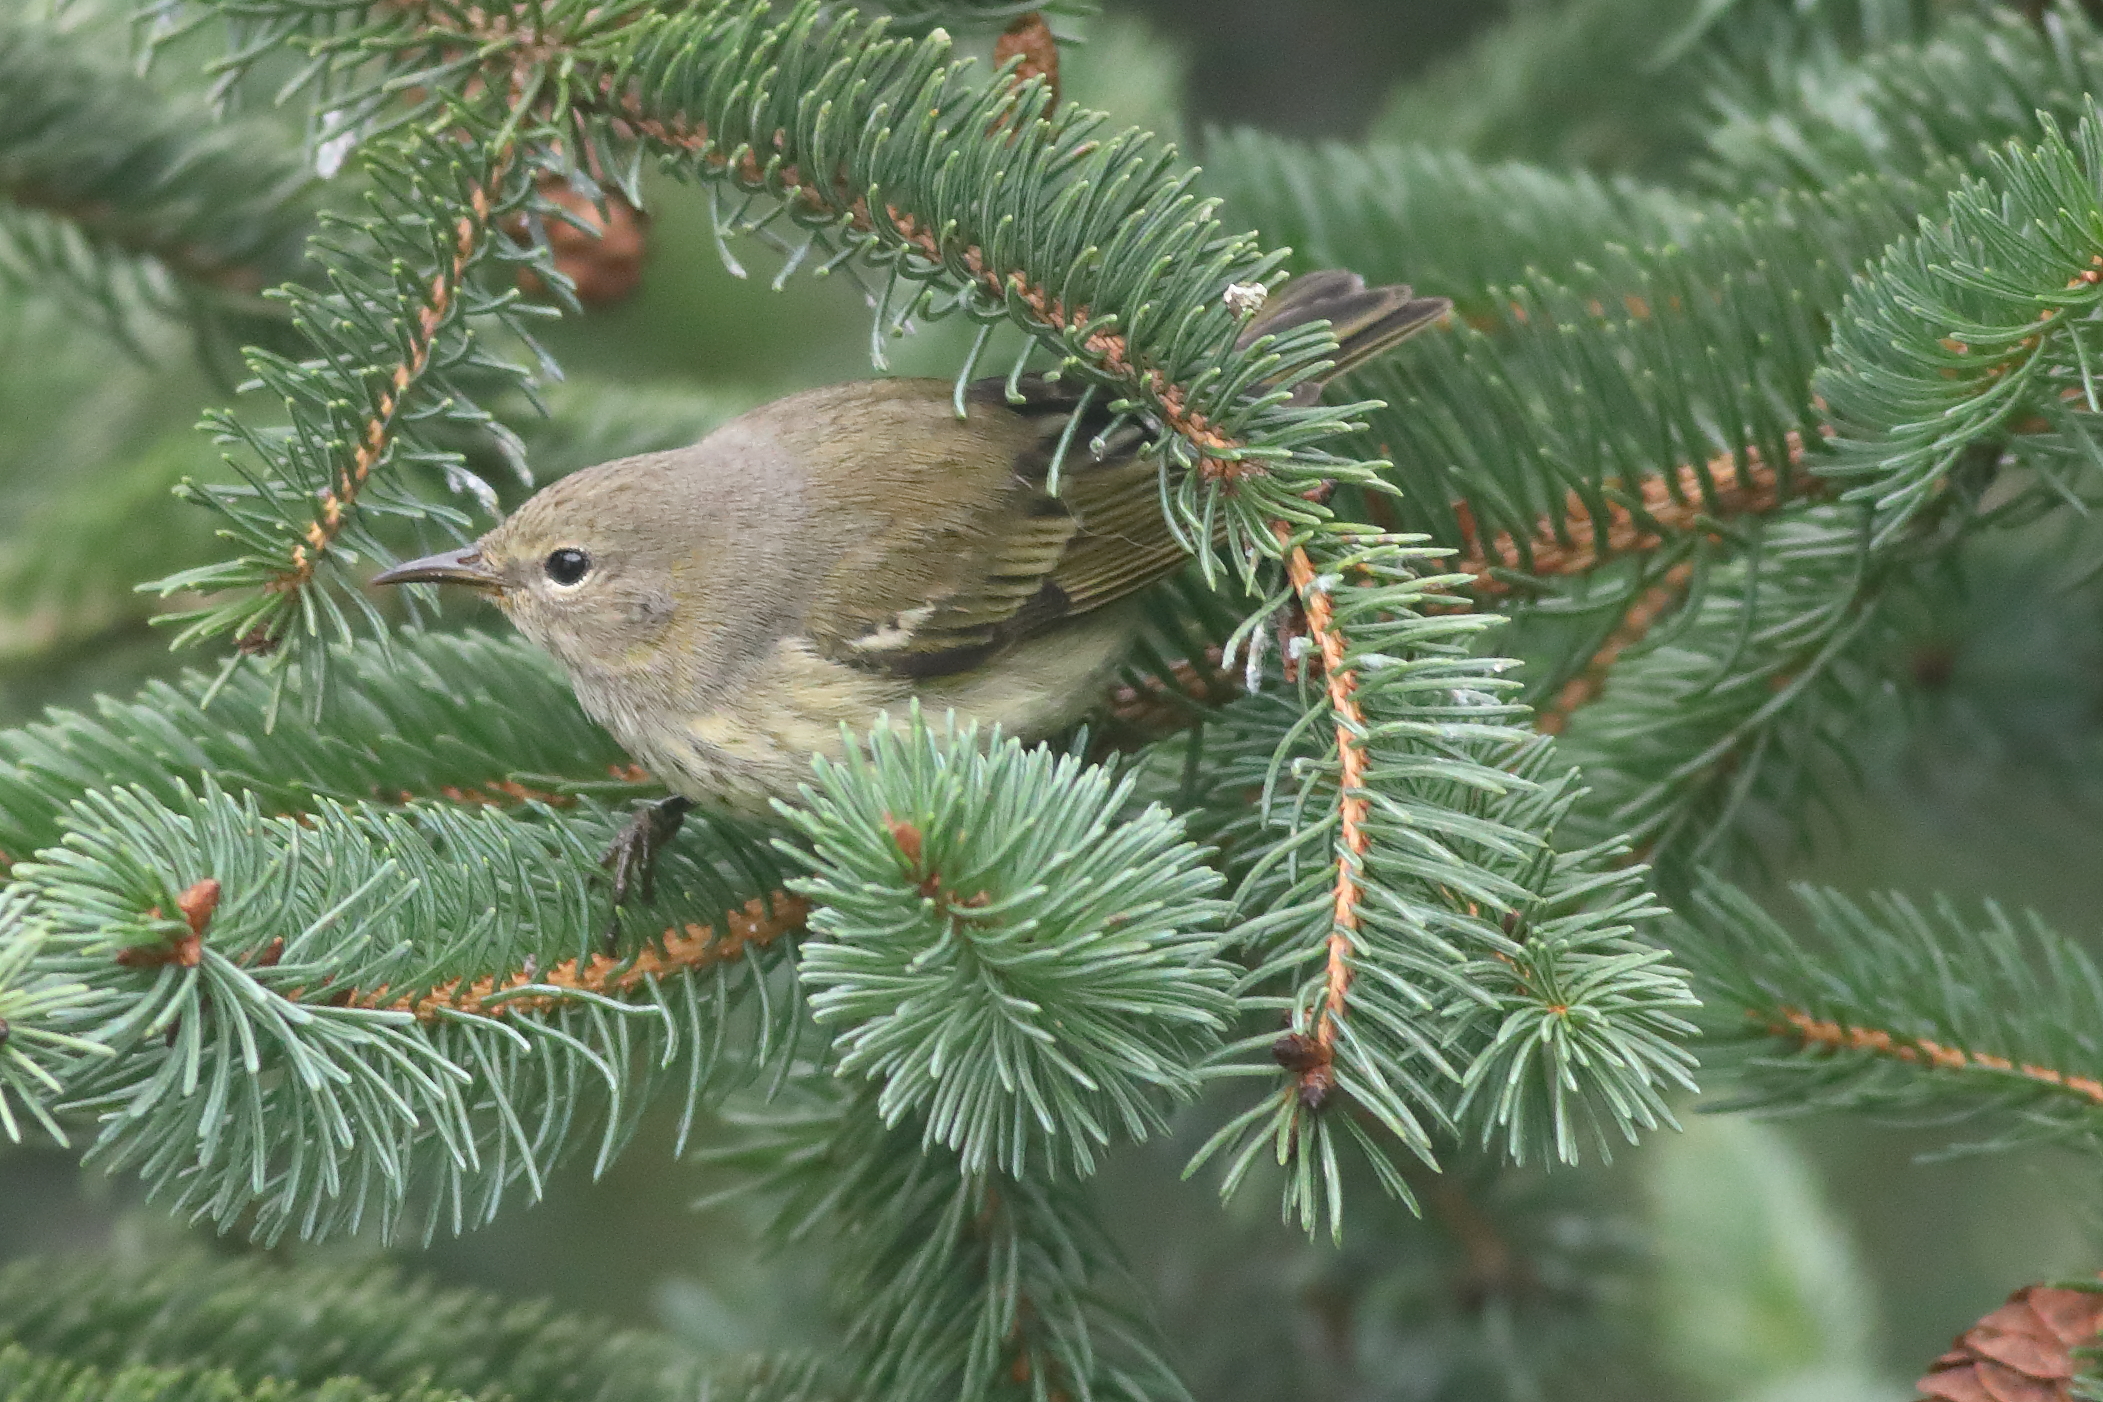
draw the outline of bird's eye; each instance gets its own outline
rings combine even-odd
[[[583,550],[571,547],[564,547],[551,552],[544,562],[544,572],[555,584],[567,586],[578,584],[591,569],[591,558]]]

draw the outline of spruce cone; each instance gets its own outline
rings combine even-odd
[[[626,298],[638,286],[647,249],[646,217],[615,192],[606,192],[604,214],[590,198],[579,193],[558,177],[548,175],[541,180],[541,195],[567,210],[594,233],[557,218],[546,219],[545,232],[557,269],[573,280],[576,300],[587,308],[609,306]],[[520,285],[529,294],[541,292],[541,280],[529,270],[521,270]]]
[[[1032,11],[1019,16],[998,39],[993,52],[995,68],[1018,55],[1021,59],[1014,76],[1017,83],[1042,76],[1046,81],[1054,108],[1059,100],[1059,68],[1057,43],[1052,31],[1039,12]]]
[[[1924,1398],[1950,1402],[2073,1402],[2074,1349],[2096,1343],[2099,1325],[2103,1325],[2103,1293],[2035,1285],[2022,1288],[1954,1341],[1952,1349],[1937,1359],[1930,1372],[1915,1384]]]

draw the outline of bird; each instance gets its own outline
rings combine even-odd
[[[1130,423],[1050,472],[1061,442],[1096,441],[1115,417],[1074,386],[1042,375],[975,380],[958,400],[951,380],[886,377],[793,393],[731,420],[690,447],[613,460],[551,482],[474,543],[380,571],[373,584],[445,583],[480,591],[565,669],[580,705],[673,792],[640,808],[609,849],[616,913],[635,889],[648,901],[655,857],[696,803],[734,814],[763,814],[810,778],[812,757],[842,754],[842,725],[857,731],[911,703],[1029,741],[1075,723],[1101,699],[1139,627],[1138,593],[1182,566],[1188,554],[1166,519],[1147,427]],[[1323,380],[1372,358],[1448,314],[1450,302],[1397,285],[1368,288],[1356,273],[1322,270],[1291,279],[1243,324],[1237,344],[1324,319],[1340,347]],[[1311,381],[1295,388],[1303,402],[1320,392]]]

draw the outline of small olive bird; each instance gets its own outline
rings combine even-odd
[[[912,701],[1030,740],[1075,722],[1100,699],[1139,622],[1133,596],[1178,567],[1186,556],[1164,519],[1146,432],[1129,427],[1091,453],[1071,452],[1056,495],[1047,489],[1050,464],[1082,397],[1068,386],[1031,375],[1011,403],[1002,377],[971,383],[960,420],[948,380],[880,378],[798,393],[745,413],[690,447],[615,460],[554,481],[474,544],[385,569],[373,583],[459,583],[490,595],[523,634],[560,660],[583,707],[675,795],[641,809],[608,854],[617,907],[638,882],[646,899],[653,860],[694,802],[750,813],[794,794],[814,754],[839,755],[842,724],[858,729]],[[1292,279],[1245,325],[1238,344],[1316,320],[1329,320],[1340,346],[1331,375],[1371,358],[1446,314],[1451,304],[1333,270]],[[1087,444],[1112,418],[1096,410],[1069,441]]]

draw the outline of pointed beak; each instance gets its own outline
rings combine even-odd
[[[375,586],[425,582],[461,584],[487,592],[501,592],[501,579],[485,566],[477,546],[469,546],[408,561],[376,574],[370,581]]]

